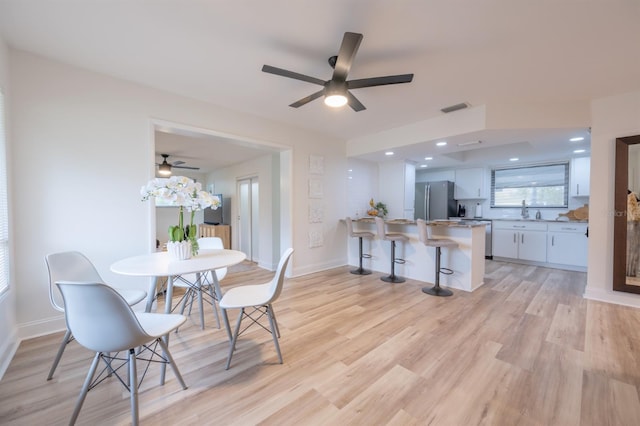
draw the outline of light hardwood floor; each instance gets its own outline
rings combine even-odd
[[[170,341],[170,348],[189,388],[183,391],[169,369],[165,386],[159,386],[157,365],[144,380],[139,398],[142,425],[232,424],[239,425],[479,425],[640,425],[640,310],[582,299],[586,274],[499,262],[487,261],[485,285],[473,293],[458,291],[451,298],[435,298],[419,291],[425,283],[411,280],[399,285],[379,281],[380,273],[364,277],[349,274],[346,267],[287,280],[281,297],[274,305],[280,326],[284,365],[279,365],[270,336],[258,328],[240,338],[230,371],[223,370],[229,345],[222,330],[216,329],[211,311],[206,312],[207,328],[200,331],[196,312]],[[0,384],[0,424],[50,425],[67,423],[92,355],[74,342],[70,344],[52,381],[45,380],[62,333],[23,342]],[[78,424],[127,424],[130,420],[128,393],[114,378],[89,391]],[[264,281],[272,275],[261,270],[229,274],[223,285]]]

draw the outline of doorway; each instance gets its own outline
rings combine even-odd
[[[259,184],[257,175],[249,178],[238,179],[237,184],[238,214],[236,227],[238,234],[239,250],[245,253],[248,260],[255,262],[259,262],[259,226],[258,222],[259,216],[258,210],[259,204]]]

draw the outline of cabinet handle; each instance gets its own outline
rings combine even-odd
[[[579,188],[579,184],[580,183],[576,184],[577,188],[577,195],[580,195]]]
[[[579,229],[578,228],[572,227],[561,227],[561,230],[575,231]]]
[[[478,194],[478,198],[480,195],[480,188],[478,188],[477,192]]]
[[[526,228],[526,225],[513,225],[513,228],[523,229]]]
[[[516,237],[517,233],[514,233],[513,236],[513,242],[514,244],[517,243]]]
[[[524,244],[524,234],[521,234],[521,244]]]
[[[554,240],[555,236],[552,236],[551,245],[554,246]]]

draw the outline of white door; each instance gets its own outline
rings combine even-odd
[[[259,202],[258,178],[256,177],[238,180],[237,185],[238,201],[238,214],[236,227],[238,234],[239,250],[243,252],[247,255],[247,259],[256,262],[259,256],[258,249],[259,230],[258,223],[259,216],[258,212]]]

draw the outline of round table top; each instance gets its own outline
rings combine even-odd
[[[176,260],[170,257],[169,252],[158,252],[126,258],[112,264],[110,268],[112,272],[124,275],[139,276],[173,276],[207,271],[231,266],[242,262],[246,257],[245,253],[236,250],[220,249],[200,249],[198,255],[186,260]]]

